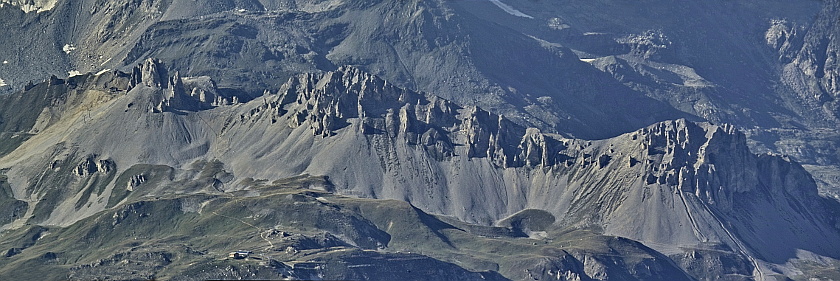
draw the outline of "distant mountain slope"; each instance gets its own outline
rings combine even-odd
[[[827,71],[831,73],[833,10],[837,1],[808,1],[793,3],[784,1],[731,3],[726,5],[681,4],[665,1],[649,1],[630,7],[599,1],[573,1],[560,5],[551,1],[522,2],[458,1],[233,1],[205,0],[198,2],[176,0],[97,4],[92,1],[57,1],[49,11],[26,13],[14,4],[0,8],[5,25],[17,27],[0,31],[3,38],[11,38],[0,51],[0,78],[9,86],[0,86],[1,91],[19,90],[29,81],[80,72],[131,68],[147,57],[159,57],[185,76],[213,76],[222,92],[238,92],[253,97],[278,86],[297,73],[335,70],[337,65],[354,65],[408,89],[432,92],[462,104],[475,105],[506,116],[520,124],[538,127],[545,131],[586,138],[607,138],[661,121],[682,118],[731,123],[749,131],[752,146],[762,150],[788,154],[807,164],[832,165],[840,163],[833,138],[836,134],[834,113],[823,113],[822,102],[811,97],[831,97],[831,74],[824,78],[813,60],[829,61]],[[530,17],[515,16],[499,7],[507,7]],[[785,69],[787,62],[803,66]]]

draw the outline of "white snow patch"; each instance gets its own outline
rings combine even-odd
[[[76,50],[76,47],[71,44],[65,44],[62,49],[64,52],[68,54],[74,50]]]
[[[82,73],[76,70],[72,70],[68,72],[69,76],[69,77],[78,76],[82,75]]]
[[[344,0],[331,0],[327,1],[306,1],[309,2],[314,2],[312,3],[307,3],[302,5],[298,3],[298,9],[304,12],[311,13],[324,12],[336,9],[337,8],[344,4]]]
[[[506,12],[514,16],[528,18],[533,19],[533,17],[522,12],[508,5],[503,3],[499,0],[488,0]]]
[[[561,18],[554,17],[554,18],[549,19],[548,23],[548,27],[555,30],[561,30],[566,29],[572,27],[564,22]]]
[[[5,86],[9,85],[8,84],[7,85],[3,79],[0,79],[0,87]]]
[[[56,6],[57,0],[0,0],[0,8],[4,7],[6,3],[18,7],[26,13],[35,12],[44,12],[50,10]]]
[[[5,60],[1,63],[5,64],[8,64],[8,61]]]
[[[97,76],[105,73],[111,70],[112,69],[104,69],[100,71],[95,74],[96,76],[97,74]]]

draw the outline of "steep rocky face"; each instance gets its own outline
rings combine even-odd
[[[821,90],[830,95],[832,100],[837,98],[840,91],[838,84],[838,77],[840,77],[840,72],[838,72],[838,49],[840,49],[840,39],[838,39],[838,32],[840,28],[836,20],[837,13],[840,12],[840,2],[836,1],[826,1],[823,8],[817,20],[809,30],[808,34],[805,36],[803,46],[801,51],[794,62],[799,66],[806,75],[816,77],[820,83]]]
[[[793,88],[801,89],[800,94],[807,104],[812,106],[816,111],[821,109],[834,120],[838,117],[836,100],[840,91],[838,87],[838,51],[840,44],[837,37],[840,26],[835,19],[840,7],[840,1],[825,1],[822,9],[815,22],[803,30],[798,26],[784,22],[776,22],[773,29],[768,32],[768,42],[779,50],[781,60],[789,66],[784,69],[785,83]]]

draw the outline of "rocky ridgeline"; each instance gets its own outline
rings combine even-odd
[[[516,169],[520,175],[551,178],[558,181],[533,182],[524,177],[515,181],[508,179],[480,187],[466,186],[472,179],[456,184],[451,178],[446,180],[459,190],[505,190],[515,185],[528,195],[520,202],[482,204],[514,204],[548,210],[565,223],[599,224],[606,222],[628,204],[626,199],[643,193],[633,188],[655,188],[673,194],[673,201],[697,201],[695,205],[684,203],[684,208],[706,208],[686,212],[713,212],[737,217],[744,208],[740,201],[752,196],[771,198],[769,204],[781,203],[793,210],[819,205],[814,182],[800,166],[782,157],[752,154],[746,144],[746,137],[732,126],[690,122],[685,120],[666,121],[610,139],[594,141],[570,139],[521,126],[504,117],[476,107],[462,107],[438,97],[397,87],[377,77],[347,65],[331,72],[303,74],[293,77],[275,93],[269,93],[240,106],[220,110],[230,113],[230,119],[213,121],[224,125],[219,135],[254,126],[262,131],[270,130],[264,125],[306,129],[316,138],[343,138],[359,134],[373,143],[383,143],[423,147],[424,155],[401,155],[377,145],[370,148],[383,159],[394,159],[380,165],[409,165],[415,160],[398,157],[426,157],[440,162],[440,171],[447,171],[445,161],[464,166],[471,159],[484,159],[497,169]],[[149,59],[129,73],[109,72],[95,77],[97,85],[117,92],[130,91],[135,104],[149,99],[148,112],[200,110],[235,102],[233,98],[229,101],[218,94],[212,81],[207,77],[183,78],[177,73],[170,76],[160,61]],[[486,212],[489,219],[499,219],[511,210],[500,209]],[[640,234],[617,229],[616,234],[643,240]],[[422,206],[436,206],[438,198],[431,196],[428,202],[412,202]],[[359,185],[338,182],[340,189],[354,189]],[[528,203],[538,198],[554,198],[551,203]],[[81,165],[79,171],[94,171],[91,165]],[[717,225],[714,215],[700,218]],[[675,224],[688,223],[688,219],[675,217]],[[721,227],[714,225],[699,231],[716,231]],[[137,179],[125,185],[139,185],[143,180]],[[445,207],[429,207],[444,212],[451,212]],[[653,206],[662,202],[647,201],[641,202]],[[417,186],[430,186],[428,182],[416,182]],[[472,196],[465,195],[458,200],[471,200]],[[252,137],[242,135],[240,143]],[[749,226],[749,218],[740,218]],[[519,181],[530,184],[520,187]],[[699,234],[698,241],[707,239]],[[441,174],[434,177],[453,177]]]
[[[149,137],[183,134],[195,144],[201,138],[224,153],[213,155],[242,177],[266,177],[252,170],[255,165],[267,166],[265,175],[312,173],[329,176],[335,191],[366,197],[406,200],[423,210],[487,226],[523,209],[540,209],[558,219],[552,224],[561,227],[596,227],[608,234],[640,241],[668,255],[681,255],[683,264],[707,264],[715,261],[684,254],[682,249],[719,248],[748,266],[738,267],[737,274],[749,274],[757,265],[742,258],[751,256],[786,260],[796,248],[829,255],[837,251],[838,232],[807,173],[797,164],[779,156],[751,154],[745,136],[732,126],[690,122],[683,119],[662,122],[609,139],[591,141],[571,139],[522,126],[477,107],[462,107],[438,97],[403,89],[353,67],[343,67],[331,72],[303,74],[293,77],[278,90],[238,106],[221,107],[205,112],[193,112],[220,106],[210,78],[183,78],[177,73],[170,76],[157,60],[148,60],[128,74],[117,72],[47,83],[69,87],[91,81],[112,92],[128,92],[116,104],[139,110],[109,109],[113,115],[133,121],[146,114],[173,121],[174,126],[140,123]],[[67,170],[75,170],[77,177],[66,178],[57,172],[46,176],[31,174],[32,182],[74,182],[77,193],[53,194],[43,208],[80,194],[84,197],[64,209],[83,210],[105,207],[91,204],[116,173],[116,163],[128,167],[120,153],[125,145],[102,151],[85,151],[85,155],[106,155],[112,159],[93,156],[69,157]],[[133,192],[154,176],[141,173],[130,175],[117,188]],[[64,222],[48,207],[33,214],[33,221]],[[328,166],[314,160],[321,157],[355,160]],[[222,145],[224,136],[237,145],[235,152]],[[78,143],[90,143],[91,134],[80,134]],[[205,127],[222,128],[219,133],[201,133]],[[200,185],[216,187],[214,177]],[[171,137],[153,142],[172,145]],[[332,145],[313,146],[312,141]],[[171,146],[190,146],[186,141]],[[167,159],[153,154],[148,159]],[[188,157],[203,157],[197,152]],[[191,118],[198,115],[215,118]]]
[[[630,139],[637,140],[647,155],[643,155],[646,162],[644,174],[646,184],[655,184],[673,186],[679,192],[690,193],[720,211],[732,213],[738,203],[736,199],[738,194],[756,193],[767,194],[775,197],[781,195],[800,204],[814,203],[818,196],[815,184],[802,167],[786,158],[772,155],[756,155],[751,153],[746,142],[746,136],[731,125],[713,125],[706,123],[693,123],[682,119],[659,123],[630,134]],[[631,157],[627,166],[632,166],[641,160]],[[622,141],[612,141],[618,147]]]
[[[806,172],[799,165],[780,157],[767,155],[759,156],[751,153],[746,142],[746,136],[733,126],[690,122],[683,119],[663,122],[606,141],[583,141],[542,133],[536,128],[525,128],[505,118],[476,107],[462,107],[441,98],[396,87],[377,77],[352,67],[342,67],[336,71],[317,74],[305,74],[292,78],[274,95],[267,93],[262,104],[239,116],[240,121],[270,118],[272,123],[287,120],[286,124],[293,128],[308,126],[314,136],[329,137],[355,122],[361,134],[405,140],[409,145],[423,145],[431,156],[440,161],[462,153],[469,158],[486,158],[499,168],[532,167],[553,168],[553,173],[603,176],[606,170],[620,170],[636,173],[646,185],[664,185],[692,194],[723,211],[732,211],[736,193],[752,192],[762,188],[768,191],[790,193],[792,198],[804,202],[815,196],[816,191]]]
[[[225,97],[220,94],[213,80],[208,76],[190,77],[183,77],[177,72],[170,76],[164,64],[157,59],[149,58],[133,68],[129,73],[114,70],[93,74],[80,75],[62,79],[52,76],[42,83],[34,84],[30,83],[24,87],[24,92],[30,91],[40,86],[62,95],[55,97],[50,106],[54,107],[66,101],[68,93],[74,90],[97,90],[107,92],[112,94],[127,93],[140,86],[152,89],[154,93],[149,98],[147,109],[150,112],[158,113],[166,111],[195,111],[209,109],[215,107],[240,103],[238,96]]]
[[[455,144],[463,144],[465,153],[470,158],[489,158],[496,166],[504,168],[528,166],[551,166],[569,158],[560,152],[566,147],[557,137],[548,136],[533,128],[527,129],[502,116],[494,114],[477,107],[461,107],[449,101],[436,96],[399,88],[377,77],[346,65],[336,71],[316,74],[305,74],[292,78],[282,86],[276,95],[266,92],[262,104],[239,116],[241,122],[269,117],[273,123],[283,120],[291,127],[309,126],[314,135],[324,137],[335,135],[337,131],[357,122],[359,131],[366,135],[380,135],[395,139],[401,139],[411,145],[423,145],[434,158],[440,160],[456,155]]]
[[[707,124],[700,125],[682,120],[676,120],[657,124],[637,132],[641,138],[642,148],[647,152],[646,160],[645,183],[673,186],[680,191],[691,193],[709,203],[731,204],[731,193],[746,191],[747,187],[741,184],[732,184],[749,178],[742,173],[754,173],[754,170],[743,169],[755,163],[756,157],[751,154],[746,144],[745,136],[730,125],[715,126]],[[737,175],[721,175],[718,170],[722,172],[735,167],[739,167]],[[724,182],[729,188],[719,189]]]
[[[160,60],[149,58],[133,69],[127,91],[139,85],[162,90],[158,95],[154,95],[150,101],[150,110],[153,112],[176,111],[182,110],[189,111],[208,109],[213,107],[240,103],[237,96],[226,98],[219,94],[215,84],[209,77],[182,77],[177,71],[170,77],[164,64]]]
[[[644,183],[672,186],[680,191],[691,193],[706,202],[727,211],[732,209],[734,194],[753,191],[757,188],[768,188],[775,192],[789,192],[800,201],[815,195],[815,190],[799,187],[812,182],[800,166],[780,157],[753,155],[746,144],[746,137],[732,126],[701,124],[680,120],[663,122],[605,141],[588,141],[568,139],[555,135],[545,134],[534,128],[525,128],[504,117],[476,107],[462,107],[442,98],[397,87],[375,76],[348,65],[332,72],[303,74],[292,78],[274,94],[266,92],[260,103],[238,116],[240,122],[269,118],[272,123],[280,122],[294,128],[307,125],[314,136],[328,137],[353,124],[364,135],[400,139],[411,145],[422,145],[433,158],[441,161],[463,153],[470,158],[486,158],[499,168],[532,167],[555,168],[553,173],[596,174],[603,169],[638,170],[641,166]],[[112,92],[127,92],[139,86],[156,89],[148,108],[152,112],[201,110],[239,102],[236,97],[226,98],[219,94],[212,80],[207,77],[181,77],[179,73],[170,76],[162,63],[155,59],[147,59],[129,74],[113,71],[94,77],[97,85]],[[50,79],[49,84],[72,84],[74,80]],[[764,168],[791,174],[759,173]],[[785,182],[787,177],[796,178],[798,183]]]

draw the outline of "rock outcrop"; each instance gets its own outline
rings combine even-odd
[[[239,96],[225,97],[219,94],[215,84],[209,77],[183,77],[177,72],[170,76],[164,64],[159,60],[150,58],[132,69],[129,90],[140,85],[157,90],[149,99],[149,110],[158,113],[166,111],[195,111],[208,109],[214,107],[239,103]]]
[[[115,167],[113,161],[109,159],[102,159],[96,155],[88,155],[83,161],[83,162],[77,165],[73,170],[76,175],[82,177],[87,177],[95,173],[107,174],[107,173],[112,171]]]

